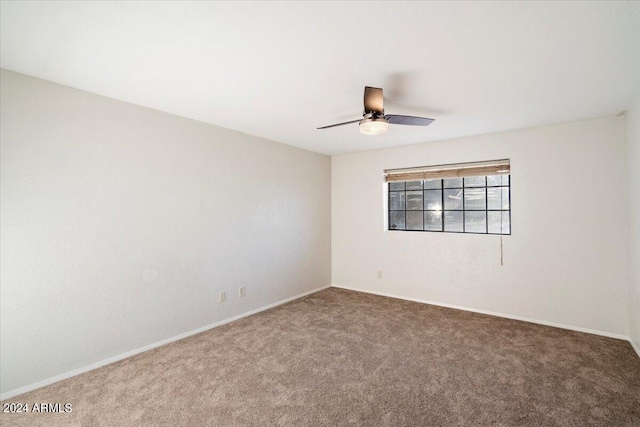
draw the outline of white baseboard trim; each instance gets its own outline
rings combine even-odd
[[[631,342],[630,338],[624,335],[612,333],[569,325],[529,318],[521,316],[505,314],[491,311],[460,306],[432,301],[406,297],[382,292],[378,292],[333,284],[333,287],[360,292],[410,301],[460,310],[516,320],[564,329],[592,334],[611,338],[620,339]]]
[[[328,285],[264,306],[218,322],[201,327],[191,331],[168,338],[133,350],[93,363],[87,366],[75,369],[31,384],[0,394],[0,402],[14,397],[81,374],[107,365],[164,345],[229,323],[292,301],[317,292],[330,287],[332,285]]]
[[[631,345],[639,357],[640,357],[640,347],[630,338],[629,337],[629,341]]]

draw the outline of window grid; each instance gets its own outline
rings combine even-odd
[[[466,185],[467,179],[480,177],[456,178],[461,180],[462,185],[445,187],[445,179],[435,180],[415,181],[411,182],[420,182],[420,188],[407,189],[407,183],[403,182],[403,190],[392,189],[393,182],[388,184],[388,230],[393,231],[409,231],[442,232],[466,234],[511,235],[511,193],[510,189],[511,175],[504,175],[507,179],[507,184],[501,177],[499,185],[488,185],[488,176],[484,176],[484,185]],[[508,200],[508,209],[489,209],[489,192],[491,188],[506,189]],[[467,209],[466,189],[484,189],[484,209]],[[467,231],[467,212],[484,212],[485,232]],[[460,209],[445,209],[445,190],[461,190],[462,201]],[[462,212],[462,231],[446,230],[446,212]],[[408,209],[408,197],[406,193],[410,191],[422,191],[422,210]],[[441,209],[427,209],[426,202],[427,191],[441,191]],[[425,212],[440,212],[440,230],[426,229]],[[410,229],[407,219],[407,212],[421,212],[422,218],[422,229]],[[489,212],[500,212],[500,232],[489,232]],[[404,228],[392,228],[392,212],[404,212]],[[392,198],[392,193],[403,194],[404,209],[393,209]],[[425,182],[439,181],[440,185],[436,188],[426,188]],[[508,216],[508,231],[504,232],[504,216],[505,212]],[[502,198],[502,190],[500,190],[500,198]]]

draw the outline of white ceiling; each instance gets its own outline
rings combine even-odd
[[[616,115],[630,106],[640,92],[640,2],[469,2],[304,2],[223,2],[1,2],[1,67],[114,98],[331,155]],[[418,115],[437,119],[430,127],[391,126],[387,134],[375,136],[359,135],[357,124],[321,131],[315,127],[358,118],[362,115],[362,98],[364,85],[384,87],[386,113]]]

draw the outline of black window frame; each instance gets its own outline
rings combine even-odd
[[[507,183],[505,186],[503,178],[499,185],[488,185],[487,177],[496,176],[498,175],[484,175],[461,177],[462,185],[453,187],[444,187],[444,181],[448,178],[439,179],[441,185],[437,188],[425,188],[424,181],[437,181],[435,180],[407,181],[410,182],[421,182],[420,189],[406,189],[407,182],[403,182],[404,185],[402,190],[392,190],[392,185],[400,182],[387,182],[387,231],[423,232],[445,233],[468,234],[493,235],[503,236],[512,234],[511,208],[511,188],[512,180],[510,174],[504,174],[507,178]],[[507,188],[508,198],[508,209],[489,209],[488,192],[490,188]],[[507,211],[509,220],[509,233],[503,233],[501,228],[501,233],[489,232],[489,212],[500,212],[502,216]],[[485,193],[485,209],[467,209],[465,201],[465,190],[469,189],[484,189]],[[470,231],[466,231],[466,216],[467,212],[485,212],[485,232]],[[462,198],[462,209],[445,209],[445,190],[461,190]],[[462,231],[457,231],[445,230],[445,212],[462,212]],[[441,191],[441,210],[425,209],[426,198],[425,191]],[[441,212],[441,230],[425,229],[425,212],[437,212]],[[407,209],[408,198],[406,193],[413,191],[422,191],[422,210]],[[422,212],[422,230],[418,229],[407,229],[407,212]],[[392,223],[391,220],[392,212],[404,212],[404,228],[391,228]],[[404,193],[404,209],[392,209],[392,193]],[[466,179],[484,177],[484,186],[465,186]]]

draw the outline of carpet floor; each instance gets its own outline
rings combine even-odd
[[[628,342],[534,324],[339,289],[329,288],[301,299],[14,398],[9,402],[47,402],[72,403],[72,413],[1,414],[1,425],[156,426],[347,426],[640,426],[640,360]]]

